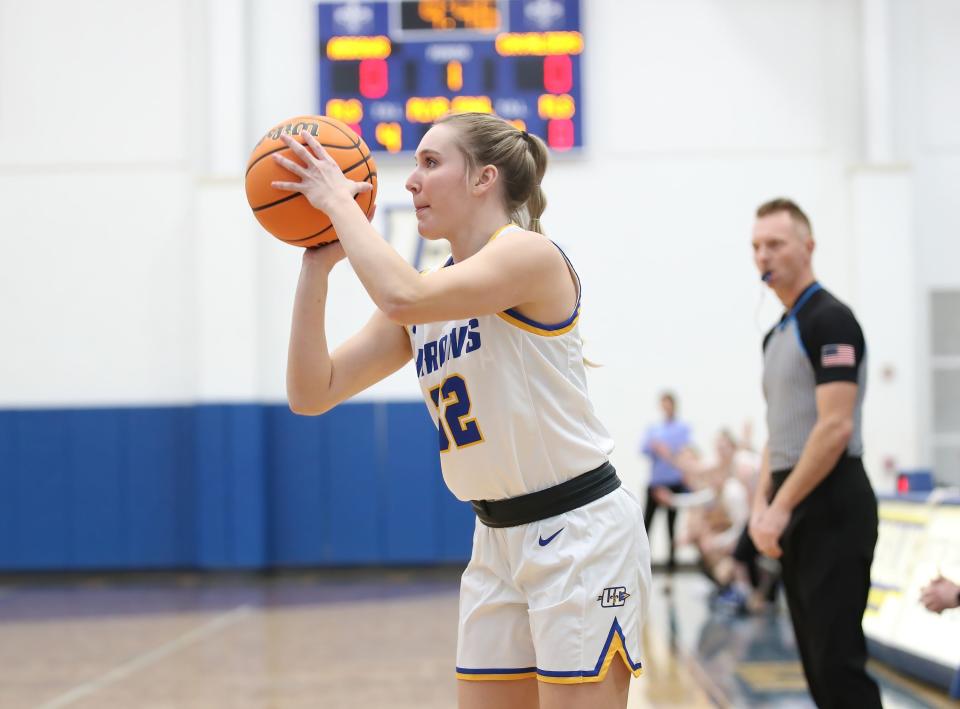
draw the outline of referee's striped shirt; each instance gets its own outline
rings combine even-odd
[[[775,472],[793,469],[817,420],[815,389],[818,385],[839,381],[845,381],[859,384],[854,414],[854,428],[845,453],[850,457],[862,456],[861,414],[866,382],[865,343],[861,329],[851,310],[818,284],[814,282],[803,291],[794,305],[766,335],[763,342],[764,362],[763,387],[767,405],[768,442],[771,470]]]

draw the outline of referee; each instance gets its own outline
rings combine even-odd
[[[763,339],[763,387],[767,405],[768,438],[749,528],[758,550],[782,562],[782,578],[804,671],[813,699],[819,707],[882,707],[878,687],[865,671],[866,645],[862,627],[878,524],[876,499],[861,461],[861,407],[865,389],[865,341],[853,312],[815,281],[811,264],[814,242],[809,219],[793,201],[777,198],[758,207],[752,240],[755,261],[763,279],[787,309],[781,320]]]

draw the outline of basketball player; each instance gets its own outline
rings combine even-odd
[[[587,394],[578,323],[581,284],[565,255],[539,231],[545,200],[540,185],[546,167],[547,151],[541,140],[491,115],[460,114],[443,118],[425,134],[415,155],[415,168],[407,180],[422,237],[449,240],[453,256],[445,265],[420,275],[376,233],[353,198],[371,186],[349,181],[309,133],[306,147],[285,139],[302,164],[278,156],[277,161],[300,181],[273,183],[278,188],[299,192],[331,218],[340,242],[305,252],[294,307],[287,376],[289,404],[297,414],[319,415],[413,360],[424,398],[437,429],[444,482],[459,499],[471,501],[477,515],[472,556],[461,583],[457,662],[459,707],[625,708],[630,675],[640,673],[640,635],[646,612],[650,580],[649,551],[637,499],[623,488],[608,459],[613,442],[595,415]],[[324,332],[328,273],[345,254],[377,308],[367,324],[330,355]]]

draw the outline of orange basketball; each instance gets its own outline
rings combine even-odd
[[[357,182],[366,181],[373,185],[373,191],[356,195],[355,199],[365,214],[370,215],[374,206],[377,189],[377,175],[375,163],[365,142],[344,122],[325,116],[298,116],[282,122],[270,129],[254,148],[247,165],[245,183],[247,199],[257,219],[266,230],[284,242],[305,247],[331,242],[338,238],[327,215],[313,207],[301,193],[279,190],[271,186],[272,181],[299,181],[300,177],[280,167],[270,156],[278,153],[295,162],[303,162],[279,139],[282,133],[291,134],[303,145],[302,131],[309,131],[339,165],[346,177]]]

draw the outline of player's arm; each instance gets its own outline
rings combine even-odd
[[[405,324],[452,320],[501,312],[508,309],[555,299],[569,287],[570,277],[559,250],[543,236],[529,232],[512,232],[495,239],[470,258],[445,268],[421,275],[401,258],[373,229],[355,204],[345,204],[342,211],[332,215],[353,268],[376,305],[393,321]]]
[[[528,232],[514,232],[489,244],[470,259],[423,277],[380,237],[354,199],[357,192],[371,190],[370,184],[352,182],[346,179],[335,162],[309,133],[303,133],[308,148],[285,135],[280,138],[301,161],[302,165],[281,156],[274,158],[285,168],[303,179],[299,182],[275,182],[274,187],[302,192],[313,206],[325,212],[330,218],[357,276],[379,309],[395,322],[407,324],[441,321],[494,313],[528,304],[545,302],[563,292],[570,282],[565,262],[554,245],[542,236]]]
[[[297,414],[316,415],[323,413],[396,371],[411,359],[411,344],[404,328],[391,321],[381,311],[375,311],[365,326],[330,354],[328,349],[325,331],[325,311],[329,270],[343,255],[342,247],[335,244],[320,249],[323,253],[306,255],[298,284],[294,307],[288,355],[287,378],[287,391],[290,408]]]

